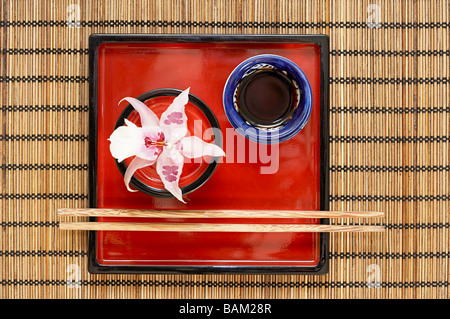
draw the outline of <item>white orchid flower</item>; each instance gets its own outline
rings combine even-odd
[[[111,155],[120,162],[129,157],[135,156],[128,167],[124,176],[124,181],[128,190],[134,192],[129,186],[132,175],[139,169],[152,165],[156,163],[156,170],[162,181],[165,188],[179,200],[186,203],[183,199],[179,183],[184,163],[184,157],[193,158],[205,156],[225,156],[224,150],[212,143],[207,143],[195,136],[186,137],[188,132],[187,125],[187,117],[185,113],[185,106],[188,102],[189,88],[177,96],[160,118],[142,102],[134,98],[128,97],[121,100],[119,104],[124,100],[130,103],[139,114],[143,127],[139,127],[125,118],[125,125],[117,128],[109,138]]]

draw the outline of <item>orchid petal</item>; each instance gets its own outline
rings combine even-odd
[[[124,181],[127,188],[130,192],[137,192],[137,190],[134,190],[129,187],[129,184],[133,175],[136,171],[136,170],[155,164],[155,159],[154,161],[150,161],[136,156],[131,162],[128,167],[125,173],[124,177]]]
[[[152,161],[156,160],[163,150],[165,137],[160,127],[156,126],[146,126],[138,129],[142,129],[142,134],[143,146],[140,150],[136,155],[144,159]]]
[[[137,125],[127,119],[124,119],[125,123],[128,127],[137,128],[138,128]]]
[[[203,156],[211,156],[216,157],[221,156],[225,156],[225,152],[218,146],[213,143],[209,143],[205,142],[198,137],[194,136],[185,137],[180,140],[181,148],[180,146],[181,153],[185,156],[189,158],[197,158]]]
[[[165,148],[163,152],[160,156],[157,162],[156,167],[157,172],[161,179],[166,189],[179,200],[186,204],[182,197],[182,192],[178,185],[179,185],[179,181],[183,167],[184,161],[183,155],[173,148],[169,149]]]
[[[137,99],[129,97],[126,97],[120,101],[119,104],[123,101],[125,100],[131,104],[139,114],[141,120],[142,126],[159,126],[159,120],[155,113],[151,110],[144,103]]]
[[[150,142],[164,142],[164,135],[161,129],[157,126],[138,127],[133,123],[125,119],[126,126],[120,126],[112,133],[109,139],[111,143],[110,146],[111,155],[119,161],[117,162],[122,162],[124,159],[135,155],[147,160],[155,161],[162,151],[163,145],[158,146]]]
[[[136,155],[141,152],[142,148],[146,146],[145,145],[142,129],[135,126],[121,126],[116,129],[111,135],[108,140],[111,142],[110,149],[112,156],[118,160],[118,162],[122,162],[126,158]]]
[[[186,135],[188,131],[187,126],[187,117],[185,113],[185,106],[188,102],[189,96],[189,88],[188,88],[177,96],[172,103],[162,115],[160,120],[159,125],[163,130],[165,134],[166,138],[166,142],[170,144],[178,141]]]

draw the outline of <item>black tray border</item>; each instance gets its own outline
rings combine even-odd
[[[321,109],[320,118],[321,131],[320,138],[321,149],[320,162],[320,210],[329,210],[329,39],[328,35],[215,35],[207,34],[203,35],[181,34],[91,34],[89,40],[89,101],[90,105],[89,120],[89,206],[93,208],[97,207],[97,151],[97,112],[98,90],[97,86],[98,72],[98,48],[103,43],[140,42],[163,43],[167,42],[176,43],[239,42],[277,42],[312,43],[318,45],[321,51],[321,98],[320,105]],[[324,275],[328,273],[329,265],[329,233],[320,233],[320,261],[315,267],[297,266],[250,266],[208,265],[163,265],[159,266],[121,265],[102,265],[98,262],[96,254],[97,250],[97,231],[89,231],[88,270],[91,274],[285,274],[308,275]],[[328,219],[321,219],[320,224],[329,224]],[[91,222],[97,219],[91,216]]]

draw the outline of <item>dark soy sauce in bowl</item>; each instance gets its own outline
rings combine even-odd
[[[274,68],[260,68],[245,76],[237,88],[237,104],[238,110],[242,117],[253,126],[270,128],[279,126],[289,119],[296,107],[299,99],[295,83],[283,72]]]

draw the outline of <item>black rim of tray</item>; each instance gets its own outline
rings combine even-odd
[[[89,41],[89,68],[90,76],[89,87],[90,97],[89,130],[90,134],[89,143],[89,203],[92,208],[97,207],[97,108],[98,90],[97,86],[98,74],[98,63],[97,59],[99,46],[103,43],[199,43],[224,42],[237,42],[262,43],[266,42],[285,43],[306,43],[315,44],[320,47],[321,82],[320,87],[320,131],[320,210],[329,210],[329,124],[328,120],[329,114],[329,37],[325,35],[190,35],[168,34],[91,34]],[[89,231],[88,271],[93,274],[221,274],[277,274],[320,275],[327,274],[329,266],[329,233],[320,233],[320,260],[316,266],[256,266],[202,265],[103,265],[97,261],[97,231]],[[320,224],[329,224],[328,219],[320,219]],[[90,217],[91,222],[98,219],[94,217]]]

